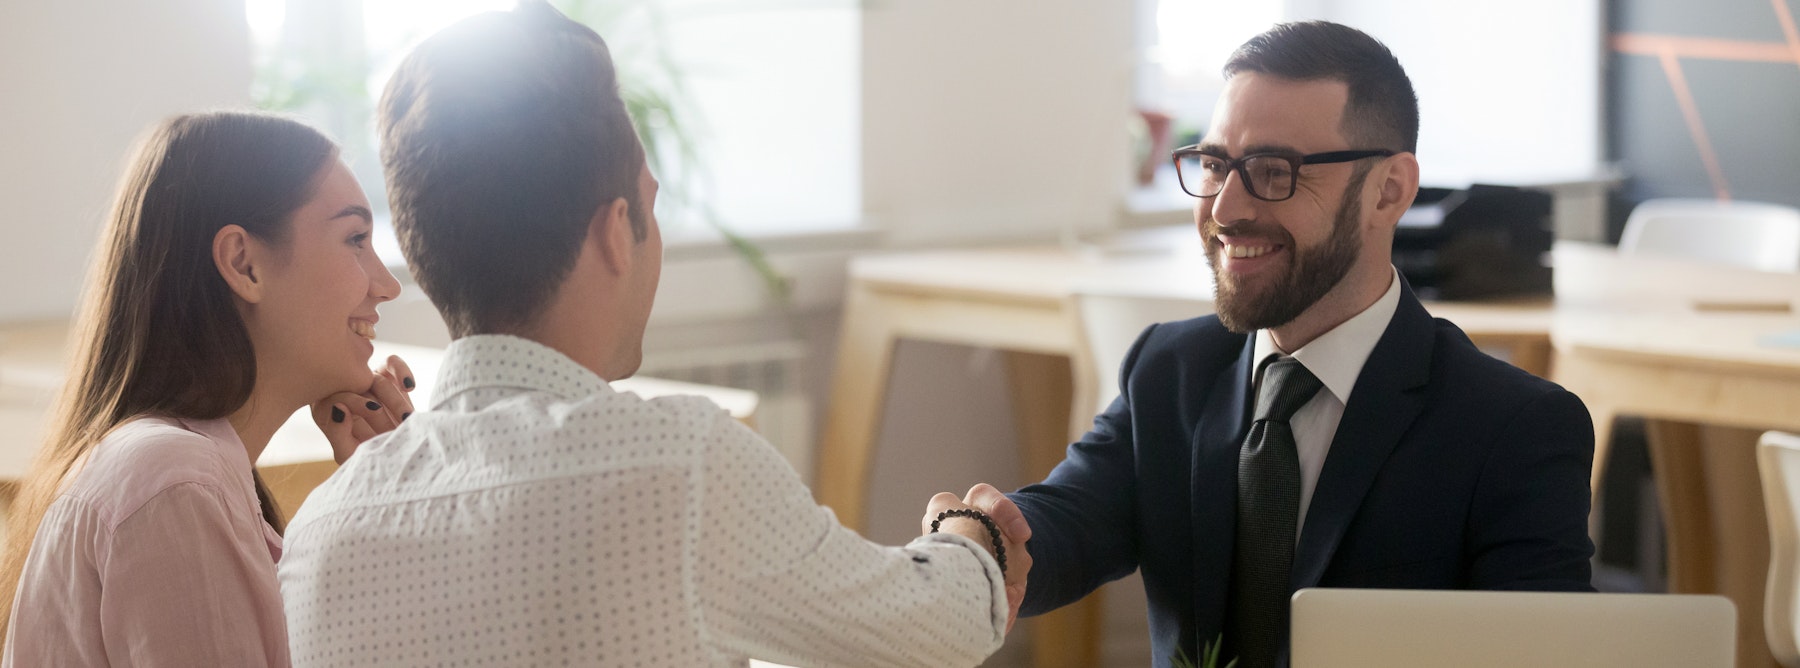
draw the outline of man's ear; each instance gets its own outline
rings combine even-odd
[[[212,247],[212,255],[216,267],[227,284],[238,297],[249,303],[259,303],[263,295],[264,286],[259,278],[259,269],[251,247],[252,239],[245,229],[237,225],[227,225],[214,235]]]
[[[1414,153],[1406,152],[1389,157],[1378,173],[1379,177],[1375,219],[1396,224],[1403,213],[1412,205],[1419,189],[1420,169]]]
[[[629,204],[625,198],[617,198],[597,210],[589,225],[587,242],[598,244],[601,255],[609,270],[615,275],[624,275],[630,271],[634,257],[635,236],[631,229]]]

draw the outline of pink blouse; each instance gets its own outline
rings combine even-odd
[[[261,517],[246,449],[228,422],[144,417],[121,426],[103,440],[43,518],[25,564],[1,666],[288,666],[289,658],[284,617],[275,571],[282,540]]]

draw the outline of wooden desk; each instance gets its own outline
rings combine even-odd
[[[1132,290],[1211,301],[1211,277],[1196,234],[1188,227],[1136,232],[1109,249],[1067,249],[1054,246],[943,251],[859,258],[852,261],[830,405],[820,447],[816,494],[849,527],[861,529],[866,521],[866,491],[893,356],[898,340],[911,339],[992,348],[1005,353],[1024,478],[1039,481],[1062,459],[1068,442],[1091,424],[1095,376],[1112,371],[1094,369],[1081,340],[1072,297],[1078,289]],[[1549,364],[1549,302],[1541,299],[1522,303],[1429,305],[1434,312],[1457,320],[1479,344],[1510,349],[1511,358],[1535,373],[1545,373]],[[1093,598],[1034,620],[1033,651],[1037,666],[1091,666],[1097,662],[1098,602]]]
[[[1558,307],[1553,327],[1555,380],[1585,400],[1600,426],[1609,424],[1613,415],[1645,416],[1667,538],[1668,590],[1675,593],[1721,593],[1738,604],[1739,666],[1773,667],[1762,624],[1764,588],[1769,556],[1769,537],[1754,453],[1755,438],[1765,429],[1800,431],[1800,348],[1769,345],[1767,337],[1800,330],[1800,275],[1732,270],[1643,256],[1629,259],[1595,253],[1558,270]],[[1696,307],[1724,302],[1786,306],[1789,310],[1713,310]]]
[[[0,435],[0,486],[6,487],[0,501],[11,499],[11,486],[28,472],[32,457],[43,440],[48,411],[65,373],[67,324],[64,320],[0,326]],[[300,409],[275,434],[256,463],[280,508],[290,517],[313,489],[337,469],[328,443],[311,420],[308,409]],[[634,377],[611,383],[615,389],[647,397],[687,394],[707,397],[727,410],[735,418],[753,428],[759,397],[753,391],[650,378]],[[389,355],[400,355],[412,369],[419,386],[410,396],[417,409],[427,410],[443,354],[441,349],[377,342],[373,361],[383,360]]]

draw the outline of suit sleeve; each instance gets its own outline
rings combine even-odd
[[[1034,564],[1021,614],[1027,616],[1042,614],[1074,602],[1105,583],[1129,574],[1137,567],[1136,524],[1136,446],[1133,435],[1132,388],[1128,380],[1156,326],[1150,326],[1139,337],[1127,353],[1120,369],[1120,396],[1094,420],[1093,428],[1068,447],[1064,459],[1041,483],[1029,485],[1008,496],[1020,507],[1033,531],[1027,546]]]
[[[1471,520],[1471,555],[1470,586],[1481,589],[1563,591],[1592,591],[1590,559],[1595,551],[1586,526],[1591,503],[1590,483],[1594,449],[1594,434],[1591,418],[1585,406],[1571,393],[1558,389],[1527,404],[1506,426],[1484,466],[1476,490]]]

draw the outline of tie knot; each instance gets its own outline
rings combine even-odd
[[[1298,360],[1291,357],[1282,357],[1265,367],[1255,413],[1255,421],[1273,420],[1285,422],[1317,393],[1323,384]]]

